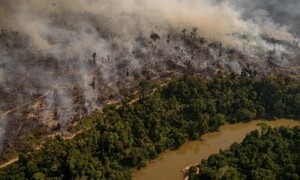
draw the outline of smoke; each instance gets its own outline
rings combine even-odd
[[[4,83],[5,79],[4,77],[4,73],[3,69],[0,69],[0,83]]]
[[[265,19],[269,21],[271,21],[279,26],[286,26],[286,27],[291,33],[300,35],[300,24],[299,20],[300,16],[299,8],[300,6],[300,2],[297,0],[280,0],[264,1],[256,0],[249,2],[251,1],[243,0],[235,0],[231,2],[237,9],[241,9],[242,11],[242,18],[246,20],[248,19],[259,20],[255,22],[257,22],[261,21]],[[261,16],[257,16],[258,13]]]
[[[46,97],[38,100],[42,107],[35,109],[39,114],[46,114],[40,118],[43,123],[55,120],[59,122],[62,128],[67,127],[71,119],[77,118],[103,106],[103,103],[112,98],[120,98],[120,89],[135,86],[138,79],[150,77],[158,77],[170,71],[174,73],[181,72],[187,68],[193,72],[201,72],[218,67],[240,74],[242,67],[253,66],[263,70],[262,54],[271,51],[280,56],[294,53],[294,47],[298,48],[299,36],[299,4],[298,0],[286,1],[275,0],[271,1],[223,0],[163,0],[159,1],[139,0],[53,0],[46,1],[34,0],[1,0],[0,5],[0,36],[1,42],[0,61],[0,106],[4,111],[25,103],[41,96]],[[289,65],[289,55],[284,62],[285,66]],[[151,34],[156,34],[157,39],[149,38]],[[277,63],[284,63],[277,59]]]
[[[139,35],[148,35],[154,27],[159,27],[161,31],[166,31],[175,29],[197,27],[201,35],[212,40],[222,41],[223,43],[235,45],[240,43],[240,41],[232,38],[231,34],[242,34],[257,37],[263,34],[281,40],[292,42],[295,36],[288,30],[298,30],[297,23],[299,22],[291,19],[300,15],[295,7],[299,7],[299,2],[294,0],[292,3],[284,3],[278,0],[267,3],[263,3],[258,0],[253,3],[245,0],[225,1],[225,0],[214,3],[207,0],[187,0],[183,1],[177,0],[164,0],[159,3],[145,0],[128,0],[124,1],[118,0],[107,1],[99,0],[91,0],[87,1],[79,0],[65,0],[61,1],[57,0],[47,1],[29,0],[21,1],[15,0],[7,2],[1,2],[4,15],[2,17],[5,27],[22,31],[30,36],[35,46],[48,51],[55,51],[59,48],[68,46],[76,52],[78,44],[81,44],[83,48],[90,49],[95,43],[100,44],[96,28],[102,28],[112,34],[116,35],[123,40],[132,41],[132,39]],[[254,45],[264,46],[258,40],[254,39],[250,42]],[[291,27],[290,22],[296,25]],[[94,40],[97,42],[90,42]]]

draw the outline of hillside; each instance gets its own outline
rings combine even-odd
[[[0,149],[8,151],[19,151],[31,137],[42,138],[55,133],[68,134],[71,128],[96,111],[100,111],[108,104],[115,102],[120,102],[129,94],[137,92],[139,82],[143,80],[150,80],[156,82],[161,82],[185,73],[210,78],[219,72],[241,74],[243,67],[254,71],[260,76],[279,76],[299,78],[299,37],[297,33],[297,21],[290,18],[297,17],[289,13],[298,12],[284,4],[278,2],[259,7],[260,3],[254,3],[252,8],[264,10],[268,12],[270,8],[279,4],[286,12],[280,15],[289,19],[293,27],[288,28],[279,16],[275,14],[262,14],[254,19],[242,9],[249,7],[246,2],[234,3],[198,1],[190,1],[164,0],[162,4],[143,0],[139,3],[133,0],[121,1],[89,1],[53,0],[45,2],[34,0],[28,0],[20,2],[4,0],[0,2],[1,17],[0,46]],[[297,7],[297,1],[293,2]]]

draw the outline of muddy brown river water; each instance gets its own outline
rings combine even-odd
[[[174,151],[167,151],[161,154],[153,163],[149,163],[146,167],[141,170],[137,171],[133,176],[133,180],[182,180],[183,176],[181,170],[186,167],[192,164],[197,164],[203,159],[207,159],[211,154],[218,153],[220,149],[227,149],[232,143],[237,142],[242,142],[247,133],[260,128],[256,125],[261,122],[265,123],[270,126],[274,127],[283,126],[293,126],[300,125],[300,121],[280,119],[275,121],[260,121],[258,120],[247,123],[240,123],[232,125],[225,125],[221,127],[219,131],[215,132],[208,133],[202,136],[200,140],[192,141],[188,142],[183,145],[178,149]]]

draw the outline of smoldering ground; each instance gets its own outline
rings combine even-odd
[[[4,112],[36,99],[30,107],[16,111],[17,118],[9,118],[11,122],[21,119],[28,119],[42,125],[49,124],[54,120],[63,129],[68,126],[70,119],[81,116],[101,107],[105,101],[112,97],[120,97],[120,89],[131,87],[136,85],[139,79],[147,77],[158,78],[166,72],[181,72],[187,69],[194,72],[205,72],[222,69],[239,73],[242,67],[252,67],[264,73],[270,73],[273,71],[266,68],[270,61],[267,57],[272,57],[272,63],[277,64],[289,70],[297,60],[296,50],[299,40],[295,34],[298,26],[296,22],[291,20],[291,24],[284,23],[271,9],[281,11],[279,0],[277,5],[270,0],[270,8],[266,8],[257,1],[256,5],[251,7],[257,15],[253,15],[247,8],[249,4],[243,0],[228,1],[188,0],[164,0],[158,1],[142,0],[138,1],[134,0],[51,0],[47,1],[33,0],[2,0],[0,4],[0,23],[1,29],[0,74],[1,108]],[[283,10],[286,18],[297,12],[287,7]],[[22,125],[28,131],[34,130],[31,126]],[[14,123],[1,123],[7,126]],[[19,131],[12,135],[17,136]]]

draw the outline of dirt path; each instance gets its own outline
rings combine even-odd
[[[13,112],[21,108],[30,104],[43,98],[49,95],[53,90],[48,90],[47,92],[40,96],[27,102],[16,107],[5,112],[0,115],[0,119],[4,118],[4,117]]]
[[[65,84],[60,84],[62,85],[58,85],[47,91],[45,93],[38,97],[31,100],[16,107],[12,109],[6,111],[0,115],[0,120],[9,114],[23,107],[28,105],[41,99],[47,96],[56,89],[58,89],[58,87],[62,88]],[[79,82],[73,82],[70,84],[76,84]]]
[[[14,158],[5,163],[0,165],[0,169],[2,169],[18,161],[19,159],[19,157],[15,157],[17,158]]]
[[[90,129],[88,128],[89,129],[82,130],[75,133],[69,134],[66,136],[62,136],[63,135],[59,132],[54,133],[50,135],[48,135],[48,138],[55,138],[53,137],[61,135],[60,136],[65,140],[70,140],[77,136],[79,134],[86,130]],[[0,170],[7,167],[8,166],[18,161],[19,159],[19,157],[14,157],[16,158],[11,159],[5,163],[1,164],[0,166]],[[41,149],[43,145],[46,141],[45,139],[44,141],[42,141],[40,145],[37,146],[33,149],[37,150]]]
[[[128,102],[129,106],[130,105],[138,101],[138,99],[139,101],[141,97],[139,97],[141,96],[137,97]],[[154,88],[150,93],[145,96],[146,97],[152,96],[157,90],[157,88]],[[160,83],[160,87],[164,87],[164,86],[168,85],[168,82],[165,83],[161,84]],[[118,109],[122,107],[124,105],[121,104],[116,107]]]

